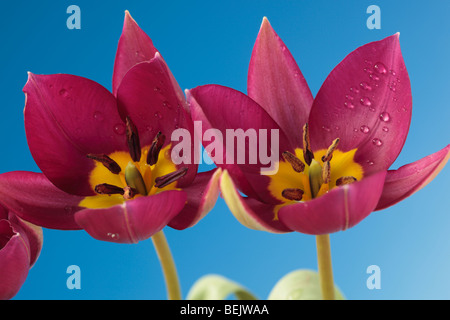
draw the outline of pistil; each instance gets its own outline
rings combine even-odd
[[[309,180],[312,198],[315,198],[318,194],[321,187],[324,181],[322,175],[322,168],[319,162],[318,162],[314,159],[312,159],[309,169]]]
[[[144,180],[140,172],[136,166],[131,162],[129,162],[125,170],[125,180],[128,186],[137,190],[139,194],[143,195],[147,195],[147,191]]]

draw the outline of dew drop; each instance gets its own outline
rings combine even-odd
[[[379,62],[377,62],[374,67],[374,68],[378,73],[382,74],[386,74],[387,70],[383,63]]]
[[[369,98],[368,97],[364,97],[360,99],[360,103],[365,106],[371,106],[371,102]]]
[[[389,122],[390,120],[390,114],[388,112],[385,112],[381,113],[379,117],[380,117],[381,120],[385,122]]]
[[[68,92],[66,89],[61,89],[59,92],[60,95],[64,97],[67,97],[69,93]]]
[[[158,119],[162,119],[163,117],[161,113],[159,112],[155,112],[154,116],[158,118]]]
[[[350,102],[345,102],[344,104],[347,108],[352,109],[354,109],[354,104]]]
[[[378,81],[380,79],[377,75],[373,74],[370,74],[369,77],[373,80]]]
[[[114,128],[113,127],[115,133],[120,135],[124,134],[126,130],[125,125],[124,125],[120,123],[119,123],[115,125]]]
[[[64,209],[66,212],[67,213],[71,213],[73,209],[71,206],[65,206]]]
[[[350,95],[346,95],[345,97],[347,98],[345,99],[352,100],[354,99],[354,97]]]
[[[104,119],[103,115],[100,111],[96,111],[95,113],[94,111],[93,118],[98,121],[102,121]]]
[[[326,126],[322,126],[322,129],[327,132],[330,132],[330,128]]]
[[[393,70],[389,70],[389,73],[393,75],[394,77],[396,74],[397,73]]]
[[[158,87],[154,87],[154,91],[156,92],[160,92],[162,90]]]
[[[376,138],[375,137],[372,141],[372,143],[376,146],[381,146],[383,143],[380,139]]]
[[[363,125],[360,127],[360,131],[366,134],[370,131],[370,129],[367,125]]]
[[[381,129],[385,132],[388,132],[389,130],[389,128],[385,126],[386,127],[384,127]]]
[[[366,163],[371,166],[375,164],[374,163],[372,160],[367,160]]]
[[[117,233],[107,233],[107,236],[112,239],[114,240],[118,240],[119,238],[119,234]]]
[[[361,82],[360,85],[360,87],[364,89],[364,90],[368,90],[368,91],[372,90],[372,87],[368,84],[365,82]]]

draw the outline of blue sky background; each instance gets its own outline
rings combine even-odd
[[[245,92],[247,71],[250,56],[263,16],[267,16],[272,25],[291,51],[315,95],[328,74],[350,51],[368,42],[381,39],[399,31],[402,50],[411,81],[413,100],[413,113],[410,132],[403,150],[392,168],[397,168],[441,149],[449,143],[450,93],[450,1],[295,1],[291,0],[213,1],[25,1],[17,0],[2,3],[0,66],[0,109],[2,113],[0,120],[0,172],[19,170],[39,171],[30,154],[25,138],[23,120],[24,95],[22,89],[27,79],[27,71],[39,74],[66,73],[87,77],[110,89],[115,54],[123,23],[124,11],[128,10],[160,51],[183,89],[209,83],[226,85]],[[450,172],[446,167],[430,185],[394,207],[374,213],[354,228],[331,235],[334,276],[337,284],[348,299],[450,299],[450,216],[448,191]],[[83,231],[62,231],[45,229],[43,250],[16,299],[166,299],[166,291],[159,263],[151,239],[132,246],[96,241]],[[214,209],[193,228],[183,231],[164,228],[176,262],[184,297],[197,278],[209,273],[217,273],[243,284],[261,299],[265,299],[276,282],[290,271],[302,268],[317,269],[315,237],[296,233],[278,235],[250,230],[239,224],[229,212],[223,200],[219,199]],[[71,3],[81,7],[81,30],[66,29],[67,8]],[[381,30],[370,30],[366,27],[367,7],[376,3],[381,9]],[[373,263],[381,268],[381,290],[368,290],[366,268]],[[71,264],[81,267],[81,290],[70,290],[66,287],[67,269]],[[200,170],[210,169],[204,164]]]

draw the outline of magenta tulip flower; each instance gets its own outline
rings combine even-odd
[[[5,300],[13,298],[19,291],[26,279],[30,269],[34,264],[38,258],[42,247],[43,239],[42,228],[33,225],[27,222],[23,221],[7,209],[0,205],[0,299]]]
[[[24,88],[26,103],[24,112],[26,135],[31,153],[42,173],[14,172],[0,175],[0,198],[8,208],[24,219],[44,227],[60,229],[84,229],[93,237],[100,240],[125,243],[133,243],[149,238],[167,225],[176,229],[183,229],[193,226],[212,208],[218,195],[220,170],[197,173],[198,165],[173,160],[172,151],[177,142],[171,141],[171,135],[177,128],[193,133],[193,124],[184,95],[165,62],[149,38],[139,27],[127,12],[114,66],[112,93],[98,83],[82,77],[67,74],[37,75],[29,73],[29,78]]]
[[[224,171],[220,183],[223,196],[232,212],[240,222],[250,228],[280,233],[293,231],[317,235],[328,234],[353,227],[374,211],[386,208],[404,199],[428,184],[444,166],[449,157],[450,146],[413,163],[404,166],[396,170],[388,170],[401,151],[407,136],[411,119],[412,99],[409,77],[401,54],[398,34],[365,45],[352,52],[333,69],[314,98],[299,68],[285,45],[265,18],[260,29],[252,54],[248,75],[248,96],[233,89],[217,85],[204,85],[188,91],[188,99],[194,120],[202,121],[204,131],[214,127],[225,134],[227,129],[257,129],[279,130],[279,152],[278,171],[271,175],[261,174],[262,162],[234,164],[224,161],[215,161]],[[235,145],[234,155],[239,151]]]

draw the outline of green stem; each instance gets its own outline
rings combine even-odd
[[[174,261],[169,247],[165,236],[162,230],[157,233],[152,236],[152,240],[158,256],[162,269],[165,279],[167,291],[168,299],[171,300],[182,300],[180,286],[176,269]]]
[[[333,277],[331,257],[330,243],[329,234],[323,235],[317,235],[316,238],[317,253],[318,263],[318,267],[320,283],[322,294],[324,300],[335,300],[334,282]]]

